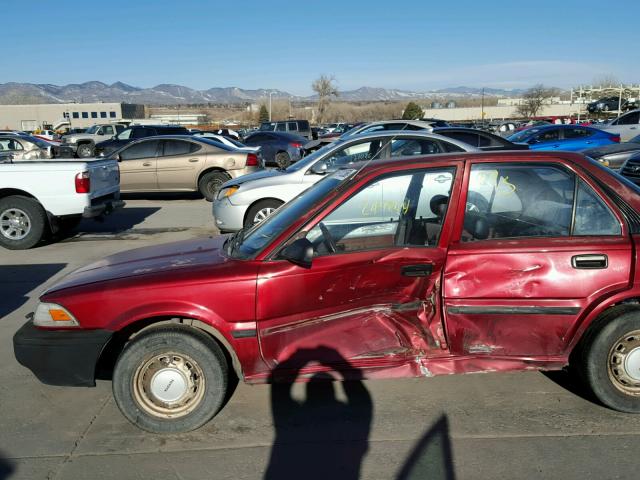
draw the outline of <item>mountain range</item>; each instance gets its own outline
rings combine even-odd
[[[98,81],[90,81],[85,83],[63,85],[22,83],[12,82],[0,84],[0,104],[23,104],[85,102],[120,102],[156,105],[195,104],[215,103],[213,104],[252,103],[266,100],[270,91],[273,99],[290,99],[296,101],[314,101],[318,97],[314,95],[305,97],[293,95],[287,92],[275,89],[243,89],[236,87],[216,87],[205,90],[197,90],[185,86],[172,84],[162,84],[149,88],[136,87],[120,82],[109,84]],[[393,89],[366,87],[339,92],[339,99],[347,101],[398,101],[416,99],[470,97],[476,97],[482,95],[482,89],[461,86],[452,88],[421,92]],[[485,88],[485,95],[502,96],[517,96],[522,94],[523,90],[508,90]]]

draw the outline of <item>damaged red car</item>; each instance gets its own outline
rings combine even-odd
[[[586,157],[572,153],[495,152],[478,154],[449,154],[420,159],[391,159],[333,173],[276,211],[266,221],[233,235],[193,240],[119,253],[74,272],[42,294],[35,314],[14,336],[15,357],[45,384],[91,387],[102,370],[111,373],[114,397],[123,414],[138,427],[154,432],[178,432],[199,428],[216,414],[229,394],[234,376],[251,383],[308,378],[318,372],[338,372],[341,378],[423,377],[470,372],[561,369],[571,364],[602,403],[619,411],[640,413],[640,292],[638,247],[640,242],[640,196],[638,187]]]

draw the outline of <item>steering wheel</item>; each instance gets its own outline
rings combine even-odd
[[[318,224],[323,236],[323,242],[327,248],[330,253],[336,253],[337,249],[337,245],[334,239],[326,226],[322,221]]]

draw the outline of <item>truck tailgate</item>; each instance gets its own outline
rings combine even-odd
[[[97,198],[112,194],[119,191],[120,179],[119,168],[118,163],[114,160],[95,159],[86,161],[87,165],[87,170],[89,174],[91,190],[90,191],[90,198]]]

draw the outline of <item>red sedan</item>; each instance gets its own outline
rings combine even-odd
[[[60,385],[94,385],[97,370],[112,370],[113,393],[122,412],[132,423],[152,432],[190,431],[204,424],[221,408],[233,374],[250,383],[308,378],[321,370],[342,378],[425,377],[444,374],[535,369],[554,370],[572,364],[602,403],[620,411],[640,413],[640,287],[637,248],[640,241],[640,201],[639,188],[582,155],[568,153],[496,152],[477,154],[452,154],[374,162],[358,169],[339,170],[313,186],[252,229],[234,234],[145,248],[114,255],[76,271],[45,292],[32,319],[14,335],[15,356],[43,382]]]

